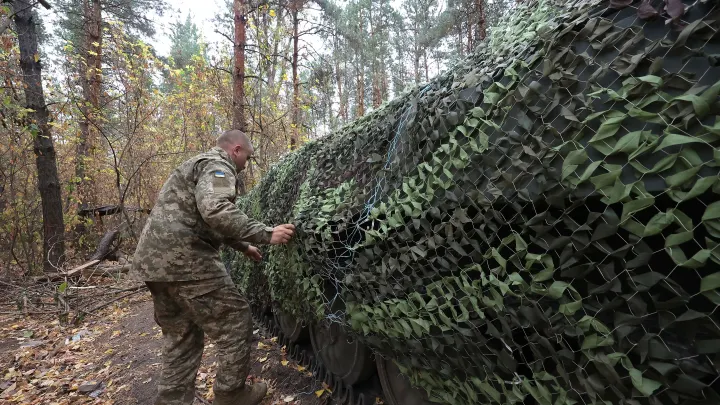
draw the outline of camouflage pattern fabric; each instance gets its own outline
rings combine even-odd
[[[141,235],[133,262],[133,276],[146,282],[153,296],[156,322],[162,329],[164,341],[163,366],[156,405],[191,405],[194,399],[194,383],[203,352],[205,333],[217,344],[219,364],[214,388],[215,392],[229,392],[242,387],[248,372],[251,330],[251,318],[247,301],[240,294],[228,275],[220,258],[220,246],[224,244],[238,250],[246,250],[249,243],[265,244],[270,242],[272,228],[249,218],[234,205],[237,194],[236,167],[226,152],[217,147],[186,161],[174,170],[164,185]]]
[[[208,152],[196,156],[186,161],[173,171],[161,189],[158,199],[142,232],[133,261],[133,271],[135,276],[144,281],[179,281],[211,279],[224,277],[227,273],[220,259],[220,246],[224,244],[235,249],[245,251],[248,243],[268,244],[272,234],[272,228],[249,218],[234,205],[237,196],[236,167],[226,152],[217,146]]]
[[[249,363],[251,331],[251,317],[248,303],[240,294],[228,275],[218,280],[212,279],[197,281],[165,282],[146,282],[153,296],[155,311],[155,320],[162,329],[163,335],[163,366],[156,405],[192,405],[194,398],[194,381],[201,361],[206,333],[216,344],[218,349],[218,368],[215,383],[213,388],[215,392],[230,392],[243,386],[249,371]]]

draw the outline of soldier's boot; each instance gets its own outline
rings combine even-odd
[[[194,381],[192,386],[165,390],[160,391],[157,396],[154,405],[192,405],[194,401]]]
[[[252,385],[245,385],[241,388],[227,392],[216,392],[215,396],[214,405],[259,405],[267,392],[267,385],[261,381]]]

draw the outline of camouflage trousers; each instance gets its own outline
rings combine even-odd
[[[217,348],[218,368],[213,388],[215,392],[232,391],[243,386],[249,371],[250,341],[252,334],[252,321],[248,303],[241,295],[229,277],[218,279],[175,282],[146,282],[152,295],[154,304],[155,320],[162,330],[163,336],[163,365],[155,405],[191,405],[194,399],[196,374],[200,365],[204,347],[204,339],[206,334],[215,344]]]

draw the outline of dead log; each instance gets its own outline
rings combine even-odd
[[[102,260],[106,258],[111,254],[115,253],[119,247],[115,246],[114,248],[113,244],[119,234],[119,230],[108,230],[105,234],[100,241],[96,250],[89,258],[89,260]]]
[[[82,271],[82,277],[96,277],[100,276],[105,277],[112,277],[117,275],[122,274],[128,273],[131,267],[131,262],[123,265],[107,265],[99,266],[96,268],[87,268]]]

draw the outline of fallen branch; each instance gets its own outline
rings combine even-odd
[[[76,324],[88,314],[94,314],[95,312],[108,306],[115,302],[119,301],[125,298],[141,292],[144,287],[144,286],[133,287],[134,290],[125,294],[108,301],[102,304],[96,306],[91,309],[87,310],[79,310],[73,319],[72,324]]]
[[[119,234],[119,230],[108,230],[105,234],[100,241],[96,250],[93,254],[88,260],[102,260],[117,250],[117,248],[113,248],[113,244]]]
[[[85,277],[102,276],[106,276],[110,277],[119,274],[123,274],[129,272],[131,265],[129,263],[122,265],[100,266],[94,269],[86,269],[82,271],[82,276]]]
[[[34,279],[35,282],[50,281],[50,282],[62,280],[67,277],[71,277],[88,268],[98,264],[102,261],[98,260],[92,260],[85,263],[66,272],[52,273],[48,273],[42,276],[39,276]]]
[[[112,288],[110,289],[115,290],[111,292],[113,293],[117,293],[135,291],[140,290],[146,288],[146,285],[144,284],[133,287],[125,288],[126,289],[121,289]]]
[[[98,259],[94,259],[90,261],[67,272],[63,274],[64,273],[58,273],[68,277],[69,277],[91,266],[99,264],[102,261]]]
[[[57,310],[49,310],[47,311],[28,311],[24,312],[18,311],[0,311],[0,315],[33,315],[44,315],[55,314],[61,311]]]

